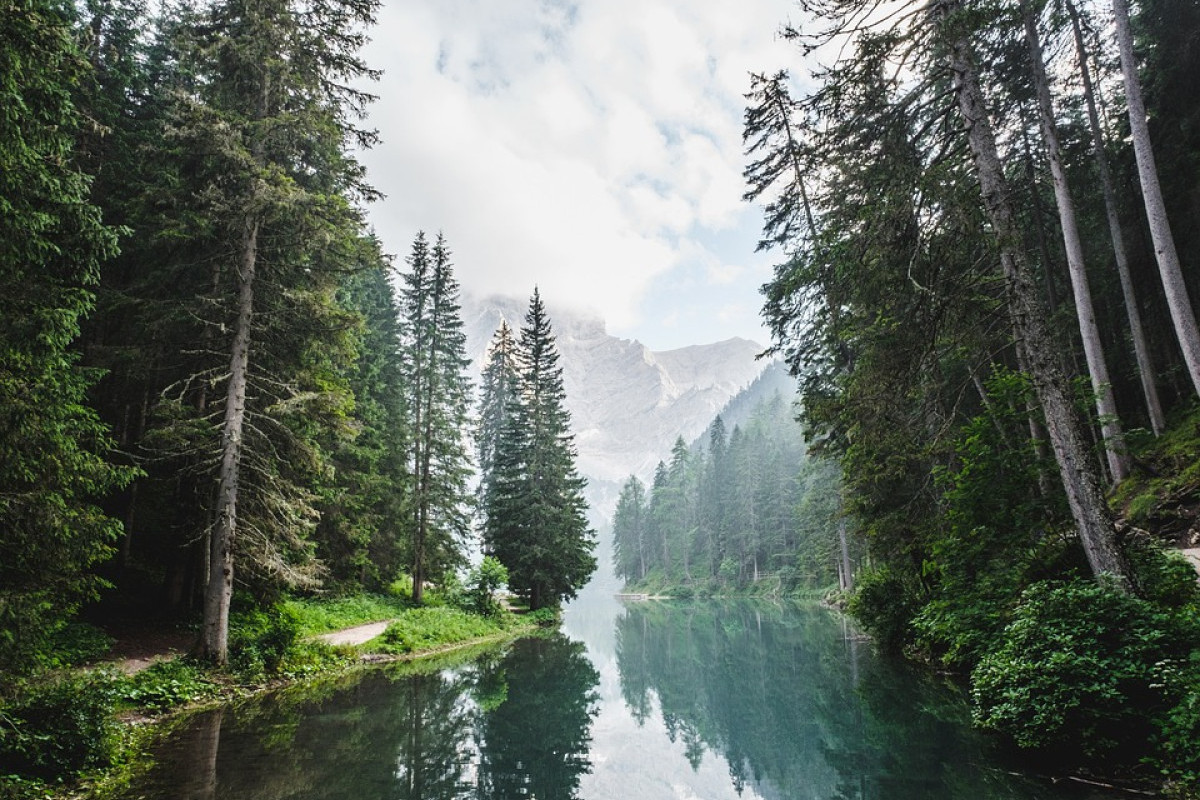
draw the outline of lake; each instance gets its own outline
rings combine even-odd
[[[969,726],[969,712],[961,689],[877,654],[842,616],[814,605],[763,602],[621,603],[607,590],[591,590],[566,609],[562,631],[483,652],[467,662],[414,673],[411,667],[386,667],[263,697],[188,719],[157,749],[157,764],[127,797],[184,800],[530,798],[543,800],[673,798],[958,800],[1105,797],[1084,786],[1023,776]]]

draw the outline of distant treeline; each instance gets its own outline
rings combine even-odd
[[[808,454],[794,405],[777,393],[754,408],[745,422],[728,431],[721,416],[716,417],[703,439],[690,449],[681,437],[676,442],[669,462],[659,462],[649,489],[634,475],[623,486],[613,518],[615,571],[632,587],[705,594],[750,591],[769,593],[824,589],[837,585],[841,566],[839,540],[840,489],[836,464]]]

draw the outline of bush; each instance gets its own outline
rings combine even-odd
[[[495,597],[496,590],[507,583],[509,575],[506,567],[494,557],[485,555],[479,566],[472,569],[468,579],[467,600],[467,609],[483,616],[497,616],[502,609]]]
[[[1196,747],[1200,739],[1200,651],[1193,652],[1190,663],[1184,668],[1175,669],[1173,665],[1164,670],[1164,686],[1175,700],[1174,705],[1160,718],[1158,735],[1159,749],[1159,765],[1163,775],[1177,785],[1191,790],[1190,796],[1200,796],[1200,748]]]
[[[66,624],[53,634],[51,648],[54,666],[75,666],[95,661],[109,651],[115,641],[102,630],[88,623],[74,621]]]
[[[525,617],[528,621],[532,622],[541,627],[552,627],[558,624],[559,620],[559,613],[557,609],[549,607],[545,607],[528,613]]]
[[[901,580],[886,567],[863,571],[859,576],[856,590],[848,605],[849,612],[864,626],[881,648],[893,652],[899,652],[910,639],[910,620],[913,616],[910,599]]]
[[[229,663],[232,670],[241,676],[252,679],[277,673],[286,656],[299,640],[301,633],[300,624],[295,612],[285,606],[277,605],[266,608],[239,612],[230,616],[229,651]]]
[[[1089,580],[1078,579],[1064,583],[1039,582],[1026,591],[997,647],[986,654],[972,674],[975,719],[981,726],[1004,732],[1023,748],[1046,748],[1054,755],[1080,762],[1116,757],[1122,744],[1135,744],[1141,749],[1154,733],[1156,713],[1171,704],[1163,680],[1163,673],[1186,662],[1196,636],[1181,625],[1178,618],[1141,599]]]
[[[118,741],[113,715],[117,693],[117,679],[110,672],[59,675],[49,683],[32,690],[19,700],[0,709],[0,761],[6,765],[6,770],[22,776],[54,780],[74,777],[87,770],[111,765],[116,754]]]

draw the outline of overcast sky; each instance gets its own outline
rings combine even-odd
[[[372,183],[388,196],[371,210],[372,223],[388,251],[403,257],[417,229],[444,232],[454,253],[455,271],[466,292],[527,296],[536,283],[549,304],[594,309],[608,322],[609,331],[661,350],[740,336],[769,343],[759,318],[759,286],[769,277],[774,255],[754,253],[762,212],[742,202],[742,116],[749,72],[794,68],[800,56],[775,34],[794,9],[788,0],[385,0],[372,41],[364,54],[369,64],[385,71],[369,123],[380,131],[383,142],[363,157]]]

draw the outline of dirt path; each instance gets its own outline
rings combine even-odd
[[[316,639],[331,645],[358,645],[366,642],[382,634],[389,624],[390,620],[365,624],[316,636]]]

